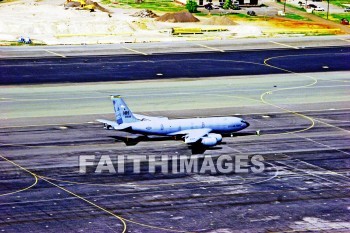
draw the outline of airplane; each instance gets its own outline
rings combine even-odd
[[[129,108],[120,95],[111,95],[111,99],[113,103],[115,115],[115,121],[101,119],[97,119],[97,121],[103,123],[105,129],[112,129],[147,136],[151,135],[168,136],[180,136],[188,146],[200,146],[206,148],[216,146],[222,142],[222,134],[231,134],[249,127],[250,124],[242,119],[237,117],[214,117],[198,118],[176,119],[170,119],[166,117],[154,117],[137,114],[134,114]]]

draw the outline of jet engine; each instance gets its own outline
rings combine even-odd
[[[208,137],[212,137],[216,138],[217,142],[220,143],[222,142],[222,137],[223,139],[222,135],[218,134],[210,133],[209,132]]]
[[[222,140],[222,135],[218,134],[211,133],[209,134],[207,135],[209,136],[203,137],[201,142],[204,146],[208,146],[209,147],[214,146],[221,142]]]

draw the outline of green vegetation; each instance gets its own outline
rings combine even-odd
[[[330,3],[337,6],[344,8],[347,7],[345,4],[350,4],[350,0],[331,0]]]
[[[246,14],[242,13],[229,13],[225,14],[215,13],[207,13],[199,12],[194,15],[199,16],[227,16],[234,19],[240,18],[244,18],[250,20],[248,21],[253,21],[261,19],[265,19],[267,17],[262,16],[258,16],[252,17]]]
[[[300,7],[290,4],[287,3],[286,6],[290,8],[296,9],[300,11],[305,11],[303,12],[307,11],[302,7]],[[282,5],[284,5],[284,2],[276,2]]]
[[[223,6],[223,9],[231,9],[233,6],[232,0],[225,0],[225,2]]]
[[[252,17],[246,14],[242,13],[237,13],[239,14],[234,14],[233,16],[241,18],[252,18]]]
[[[136,1],[134,0],[117,0],[119,1],[111,0],[102,0],[101,2],[104,4],[109,5],[107,4],[112,4],[114,5],[112,6],[130,7],[138,9],[148,9],[153,11],[172,12],[176,12],[181,11],[187,9],[183,6],[179,4],[174,3],[174,1],[170,0],[144,0],[140,3],[136,3]],[[116,2],[119,4],[113,4],[116,3]]]
[[[335,22],[339,22],[339,24],[342,18],[346,18],[346,19],[350,20],[350,14],[348,13],[339,13],[337,14],[329,14],[328,19]],[[327,13],[325,12],[314,12],[314,14],[318,16],[326,19],[327,17]]]
[[[210,13],[211,14],[208,13],[198,12],[194,14],[197,16],[205,16],[203,17],[208,16],[221,16],[221,14],[217,13],[212,13],[214,14]]]
[[[0,46],[39,46],[46,45],[45,43],[35,42],[34,42],[30,44],[20,43],[16,41],[0,41]]]
[[[310,21],[310,19],[293,13],[285,13],[287,14],[283,17],[290,19],[305,21]]]
[[[196,1],[194,0],[187,0],[186,7],[186,8],[190,13],[194,13],[197,12],[198,5]]]

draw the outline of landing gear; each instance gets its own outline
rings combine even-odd
[[[113,129],[113,127],[112,126],[105,123],[104,122],[104,127],[102,128],[109,130]]]

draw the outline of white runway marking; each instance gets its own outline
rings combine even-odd
[[[300,169],[293,166],[287,164],[283,162],[276,161],[276,163],[281,164],[286,167],[290,168],[297,171],[300,171],[309,175],[312,176],[316,177],[320,179],[336,185],[340,185],[339,182],[336,182],[325,178],[320,176],[314,172],[303,169]],[[333,186],[325,185],[331,187]],[[292,170],[291,172],[293,172]]]
[[[226,52],[223,50],[212,47],[207,46],[202,44],[195,44],[202,47],[207,48],[211,50],[222,52]]]
[[[44,51],[45,51],[54,55],[64,58],[65,58],[67,57],[63,55],[49,50],[44,49]]]
[[[338,39],[340,40],[348,42],[350,42],[350,39]]]
[[[123,46],[121,47],[127,50],[131,51],[138,54],[145,55],[145,56],[149,54],[145,53],[132,49],[125,46]]]
[[[333,150],[335,150],[339,152],[343,153],[347,155],[350,155],[350,153],[347,152],[337,148],[330,146],[320,142],[318,142],[312,139],[298,134],[294,134],[294,136],[305,139],[306,140],[307,140],[320,145],[330,149]],[[328,126],[335,127],[331,125],[330,125]]]
[[[271,43],[272,43],[286,47],[297,49],[300,49],[297,47],[286,44],[273,41],[268,41]]]

